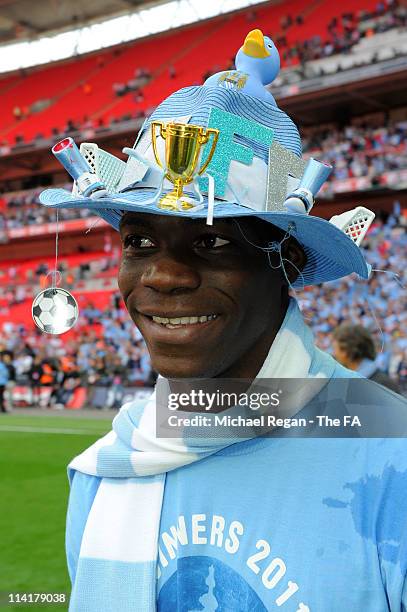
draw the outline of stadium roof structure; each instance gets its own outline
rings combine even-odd
[[[80,0],[38,0],[34,2],[30,0],[0,0],[0,42],[10,41],[20,37],[36,35],[54,30],[77,26],[99,18],[104,18],[128,10],[133,10],[145,5],[159,4],[158,0],[155,4],[149,0],[88,0],[84,2]]]
[[[36,0],[0,0],[0,73],[26,68],[64,59],[142,38],[266,2],[264,0],[183,0],[85,0]]]

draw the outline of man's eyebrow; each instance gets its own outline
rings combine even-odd
[[[119,229],[122,229],[122,227],[127,226],[139,226],[145,228],[150,229],[154,228],[154,224],[145,219],[137,217],[133,217],[129,215],[123,215],[120,221],[119,225]]]

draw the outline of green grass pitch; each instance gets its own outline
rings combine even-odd
[[[66,568],[64,542],[66,509],[69,490],[66,467],[70,460],[110,429],[112,419],[88,419],[78,415],[32,416],[14,414],[0,415],[0,601],[0,610],[29,611],[49,609],[66,610],[68,605],[46,604],[8,605],[7,593],[69,593],[70,583]]]

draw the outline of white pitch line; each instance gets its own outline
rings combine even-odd
[[[25,426],[14,426],[8,425],[4,426],[0,425],[0,432],[4,431],[9,432],[40,433],[64,434],[89,435],[103,435],[103,433],[95,431],[89,430],[84,430],[64,428],[45,428]]]

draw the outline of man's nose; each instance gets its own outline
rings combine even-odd
[[[159,292],[168,293],[172,293],[187,290],[193,290],[198,288],[201,283],[201,277],[197,270],[187,262],[167,255],[163,257],[150,262],[141,276],[141,281],[144,286]]]

